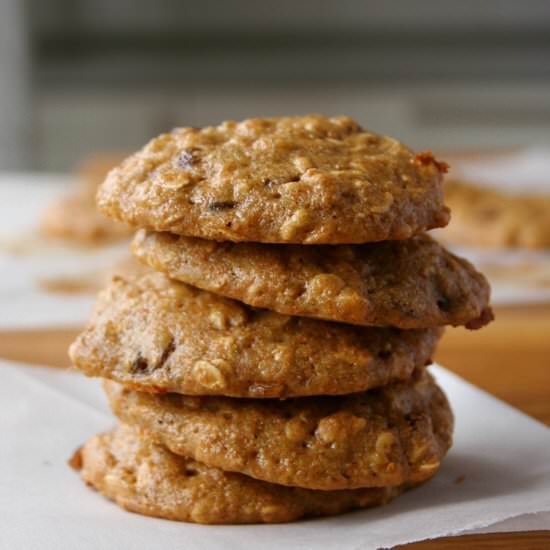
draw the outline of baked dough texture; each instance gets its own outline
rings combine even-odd
[[[348,510],[386,504],[408,487],[373,488],[341,491],[315,491],[269,484],[240,474],[226,472],[174,454],[137,429],[122,425],[111,432],[94,436],[76,452],[70,462],[86,483],[128,511],[173,520],[210,524],[276,523],[292,521],[304,517],[334,515]]]
[[[221,241],[245,241],[275,243],[321,244],[359,243],[392,239],[405,239],[429,229],[447,225],[450,213],[443,203],[442,177],[447,165],[436,161],[430,153],[415,154],[395,140],[366,131],[350,118],[311,115],[302,117],[258,118],[203,128],[180,128],[159,136],[110,172],[98,193],[98,207],[106,215],[134,226]]]
[[[367,326],[391,326],[408,329],[450,325],[465,325],[469,328],[478,328],[493,319],[489,304],[490,290],[488,282],[469,262],[452,254],[429,236],[423,235],[406,240],[359,245],[321,246],[271,245],[255,243],[221,243],[163,233],[139,231],[133,242],[133,252],[153,269],[164,272],[170,277],[218,294],[238,300],[255,307],[265,308],[289,315],[316,317],[328,320]]]
[[[266,310],[255,309],[238,302],[169,279],[160,272],[132,277],[116,277],[100,295],[92,317],[69,351],[73,364],[87,375],[113,379],[141,391],[172,392],[193,395],[219,395],[256,398],[343,394],[362,391],[398,380],[407,380],[415,369],[429,363],[442,330],[436,328],[405,331],[391,328],[359,327],[299,317],[291,317]]]
[[[362,393],[345,396],[297,398],[284,401],[241,399],[217,397],[192,397],[173,394],[151,394],[134,391],[115,382],[106,381],[104,386],[114,413],[123,422],[144,428],[174,453],[190,457],[209,466],[237,472],[272,483],[321,490],[331,490],[394,486],[425,481],[438,471],[441,461],[451,444],[453,417],[446,397],[428,373],[424,371],[406,383],[398,383]]]

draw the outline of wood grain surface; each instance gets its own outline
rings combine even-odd
[[[468,331],[464,329],[447,329],[436,355],[435,360],[464,378],[544,423],[550,426],[550,306],[502,308],[496,309],[496,321],[481,331]],[[79,329],[0,331],[0,357],[44,366],[67,367],[69,363],[66,350]],[[487,549],[550,549],[550,531],[543,531],[450,537],[403,546],[411,550],[480,548]]]

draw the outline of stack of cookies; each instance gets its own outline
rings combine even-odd
[[[100,296],[92,320],[70,349],[72,361],[85,374],[104,378],[107,397],[121,424],[114,431],[94,437],[75,454],[72,462],[86,482],[123,507],[144,514],[200,523],[281,522],[381,504],[434,476],[451,444],[453,417],[446,398],[426,369],[444,325],[482,326],[492,318],[487,281],[470,264],[448,252],[423,232],[446,224],[450,215],[443,203],[441,180],[446,167],[428,154],[415,155],[397,141],[365,131],[350,118],[310,116],[250,120],[201,129],[183,128],[158,137],[111,172],[97,194],[100,211],[139,229],[132,247],[136,256],[154,270],[131,277],[117,277]]]

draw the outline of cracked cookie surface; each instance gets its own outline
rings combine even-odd
[[[313,244],[357,243],[395,239],[405,239],[431,228],[446,226],[449,219],[448,209],[444,206],[441,181],[447,165],[437,162],[429,152],[416,155],[396,140],[364,130],[351,118],[312,115],[302,117],[258,118],[203,128],[179,128],[155,138],[142,149],[111,171],[98,193],[98,206],[103,213],[134,226],[221,241],[241,241]]]
[[[210,524],[275,523],[293,521],[303,517],[334,515],[348,510],[385,504],[401,493],[406,487],[372,488],[342,491],[318,491],[280,486],[260,481],[241,474],[226,472],[172,453],[163,446],[155,442],[145,433],[129,426],[122,425],[111,432],[94,436],[76,452],[70,462],[86,483],[123,508],[139,514],[181,521]]]
[[[237,472],[272,483],[321,490],[333,490],[392,486],[425,481],[436,473],[452,439],[453,417],[446,397],[426,371],[418,373],[415,379],[362,393],[335,397],[310,397],[285,400],[258,400],[215,397],[192,397],[175,394],[156,395],[132,390],[112,381],[105,381],[104,386],[114,413],[124,422],[145,429],[173,452],[224,470]]]
[[[359,245],[319,246],[272,245],[256,243],[221,243],[163,233],[141,231],[136,234],[132,247],[135,255],[156,270],[166,272],[170,277],[243,302],[255,307],[265,308],[289,315],[305,316],[366,326],[392,326],[407,329],[451,325],[465,325],[470,328],[478,328],[493,319],[489,303],[490,289],[486,279],[469,262],[452,254],[426,234],[403,241],[392,241]]]
[[[415,368],[428,364],[440,334],[441,329],[424,329],[405,331],[390,328],[358,327],[299,317],[291,317],[266,310],[258,310],[237,302],[169,279],[161,273],[149,273],[138,277],[117,277],[100,295],[90,322],[70,349],[73,365],[88,375],[113,379],[144,391],[241,397],[286,397],[323,394],[343,394],[361,391],[395,381],[408,379]]]

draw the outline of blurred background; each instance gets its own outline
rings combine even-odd
[[[157,133],[181,125],[203,126],[229,118],[315,112],[351,115],[371,129],[395,136],[416,148],[430,147],[439,150],[487,150],[550,142],[550,2],[543,0],[462,0],[396,0],[384,2],[365,0],[280,0],[276,2],[189,0],[0,0],[0,169],[69,172],[79,160],[96,151],[132,151]]]

